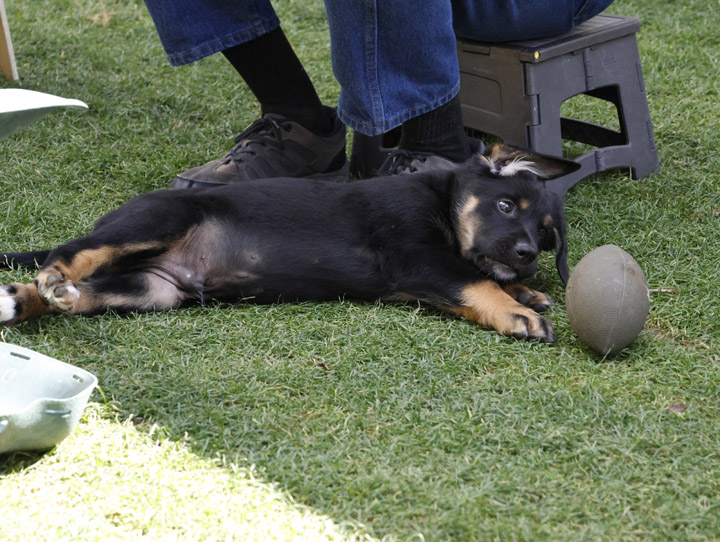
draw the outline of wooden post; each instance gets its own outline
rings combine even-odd
[[[14,54],[7,17],[4,4],[4,0],[0,0],[0,72],[10,81],[17,81],[19,78],[15,61]]]

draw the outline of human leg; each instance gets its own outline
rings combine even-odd
[[[384,2],[377,0],[325,0],[332,44],[333,69],[341,87],[338,111],[340,118],[352,129],[371,136],[387,132],[411,119],[424,114],[448,103],[459,92],[459,71],[456,48],[456,35],[484,41],[506,41],[535,38],[563,33],[605,9],[613,0],[437,0]]]
[[[354,2],[325,0],[332,42],[333,68],[341,87],[338,113],[346,124],[365,135],[376,135],[401,126],[399,148],[420,155],[411,167],[399,169],[415,170],[419,167],[455,167],[469,158],[473,149],[464,132],[458,96],[459,78],[451,7],[448,0],[431,0],[413,4],[411,8],[403,2]],[[393,162],[388,168],[395,172],[400,164]],[[412,162],[416,157],[404,154]]]
[[[279,27],[280,21],[269,1],[261,1],[245,2],[237,0],[144,0],[154,23],[161,42],[171,65],[178,66],[190,63],[212,54],[255,39]]]
[[[467,159],[470,155],[471,151],[469,142],[464,130],[460,100],[458,94],[447,103],[422,115],[413,118],[403,123],[399,148],[410,150],[437,154],[454,161],[461,162]]]
[[[248,42],[222,50],[223,54],[241,76],[260,103],[262,115],[270,113],[290,118],[317,134],[327,134],[332,131],[333,122],[321,102],[309,77],[282,30],[278,28]]]
[[[431,111],[449,102],[459,92],[459,76],[451,6],[448,0],[425,0],[421,2],[362,0],[325,0],[330,32],[333,70],[341,88],[338,110],[339,117],[351,128],[369,136],[385,133],[413,118]]]
[[[171,64],[181,65],[220,51],[244,80],[260,103],[263,118],[254,123],[239,136],[233,149],[221,159],[186,171],[173,180],[172,187],[199,187],[241,181],[259,177],[292,176],[312,176],[339,180],[345,178],[347,168],[345,156],[345,129],[333,110],[322,105],[313,85],[279,25],[279,21],[269,1],[241,2],[234,0],[208,0],[187,2],[163,0],[145,0]]]
[[[612,0],[549,0],[542,2],[527,0],[486,0],[429,0],[420,4],[400,2],[387,3],[370,0],[361,3],[326,0],[333,47],[333,67],[342,88],[338,113],[348,125],[364,135],[376,135],[402,125],[399,150],[417,152],[417,157],[403,151],[402,161],[388,163],[390,173],[417,171],[426,167],[436,167],[437,161],[429,160],[426,154],[433,153],[457,163],[465,161],[469,155],[467,141],[462,138],[463,126],[457,94],[459,79],[455,46],[457,33],[485,40],[485,36],[502,41],[531,38],[562,33],[602,11]],[[358,24],[362,25],[363,31],[357,32]],[[442,166],[452,165],[443,160]]]

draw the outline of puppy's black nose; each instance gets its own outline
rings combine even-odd
[[[528,263],[532,261],[537,257],[538,253],[536,247],[529,243],[520,241],[516,244],[514,248],[515,254],[519,261],[523,263]]]

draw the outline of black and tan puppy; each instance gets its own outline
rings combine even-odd
[[[270,179],[202,190],[165,190],[139,196],[99,220],[91,233],[48,251],[0,254],[4,264],[42,265],[33,283],[0,286],[0,324],[11,325],[48,313],[92,314],[112,309],[120,311],[158,311],[211,299],[269,303],[298,300],[377,299],[419,301],[469,319],[506,335],[549,342],[555,340],[551,322],[539,314],[551,304],[549,298],[518,283],[535,272],[540,251],[555,250],[557,270],[564,282],[567,278],[565,230],[561,200],[546,188],[543,179],[558,176],[576,167],[574,163],[527,155],[498,146],[475,167],[450,172],[379,178],[344,184],[302,179]]]

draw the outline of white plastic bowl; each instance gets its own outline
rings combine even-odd
[[[51,448],[68,436],[75,427],[97,382],[96,376],[89,372],[23,347],[0,342],[0,453],[22,450],[41,450]]]

